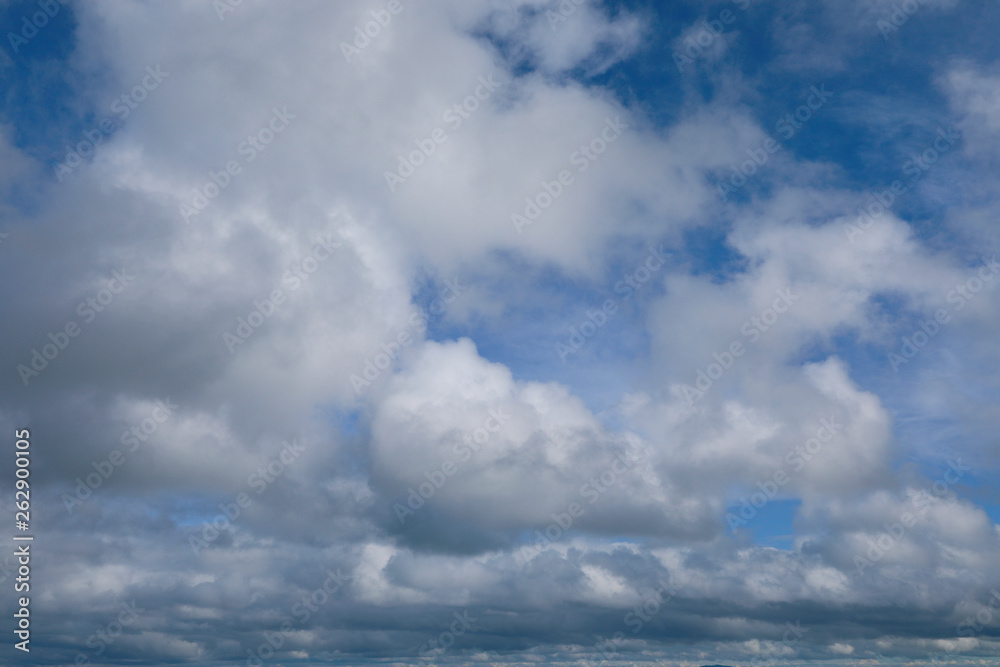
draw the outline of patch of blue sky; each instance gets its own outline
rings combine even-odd
[[[636,246],[613,257],[598,278],[573,278],[551,266],[538,268],[509,253],[498,259],[504,267],[502,282],[485,283],[477,276],[460,279],[463,283],[484,291],[488,300],[502,304],[502,312],[459,321],[446,317],[435,318],[428,324],[427,339],[440,341],[468,337],[473,341],[484,358],[507,365],[517,380],[565,383],[596,412],[608,411],[629,388],[630,367],[648,354],[649,342],[645,324],[649,300],[662,293],[660,284],[671,267],[672,257],[642,284],[633,278],[637,288],[628,286],[626,276],[632,276],[650,255],[650,249]],[[417,290],[415,304],[426,309],[442,288],[436,280]],[[608,300],[614,303],[607,310],[604,306]],[[592,380],[602,376],[601,384]]]
[[[85,129],[88,119],[77,111],[78,90],[71,75],[71,61],[76,45],[76,19],[71,5],[56,4],[59,10],[33,33],[25,27],[25,19],[30,25],[33,16],[41,12],[38,3],[26,1],[0,4],[0,34],[7,59],[0,67],[5,89],[0,104],[0,119],[15,128],[13,138],[14,144],[30,155],[47,162],[58,154],[66,138]],[[21,43],[27,33],[34,36]]]
[[[340,474],[365,476],[371,467],[371,454],[366,445],[370,438],[370,424],[367,414],[360,410],[336,409],[324,409],[325,416],[343,438],[337,447],[331,447],[327,450],[335,457],[335,466]]]
[[[767,501],[759,507],[753,507],[756,513],[746,520],[746,524],[736,526],[735,536],[747,535],[751,536],[752,544],[786,550],[791,550],[795,536],[794,521],[802,501],[796,498],[788,498],[784,499],[776,497]],[[726,513],[741,517],[742,503],[729,506]],[[753,494],[748,492],[746,496],[749,502]],[[729,531],[728,523],[725,530]],[[749,515],[749,509],[744,512]]]
[[[880,67],[793,68],[776,64],[782,48],[775,38],[776,26],[802,24],[826,27],[837,41],[837,19],[827,3],[798,6],[794,9],[754,3],[744,12],[734,2],[698,3],[668,3],[645,0],[631,0],[623,6],[643,16],[651,29],[671,26],[670,37],[645,44],[642,52],[589,81],[613,90],[624,105],[635,108],[666,128],[683,112],[685,96],[698,95],[710,102],[717,93],[710,78],[697,76],[708,56],[697,58],[680,73],[672,55],[682,30],[703,19],[713,20],[726,8],[737,17],[725,30],[727,50],[722,62],[755,79],[757,91],[746,107],[753,109],[755,121],[778,141],[791,157],[834,164],[830,186],[863,191],[889,185],[900,173],[913,152],[924,150],[946,118],[941,111],[946,105],[936,77],[942,64],[956,55],[953,41],[939,39],[941,31],[962,34],[970,23],[969,13],[926,10],[906,24],[896,40],[884,41],[872,21],[871,40],[842,46],[844,60],[879,61]],[[784,138],[777,128],[782,118],[806,101],[811,87],[825,84],[835,94],[828,107],[819,110],[790,138]],[[945,203],[923,200],[917,187],[900,202],[900,214],[928,226],[928,220],[939,222]],[[997,57],[998,47],[979,38],[961,56],[987,62]],[[766,168],[734,197],[739,201],[758,191],[766,194],[772,183]],[[977,7],[972,13],[980,13],[979,24],[996,17],[996,8]]]
[[[168,516],[179,528],[188,528],[200,526],[213,521],[222,512],[218,505],[232,502],[239,491],[228,494],[221,493],[193,496],[167,496],[161,493],[150,499],[148,509],[154,516]]]
[[[690,274],[695,276],[708,275],[714,284],[723,284],[746,272],[749,267],[749,260],[727,242],[728,230],[720,225],[715,227],[700,227],[685,231],[683,248],[675,257],[677,264],[686,263]]]
[[[516,547],[530,546],[537,549],[556,548],[563,546],[568,546],[573,539],[586,536],[588,543],[595,546],[610,546],[618,544],[644,545],[650,542],[648,538],[625,534],[618,534],[610,535],[591,531],[580,526],[587,518],[587,505],[583,514],[579,515],[567,529],[563,529],[555,523],[554,519],[546,526],[520,532],[512,536],[512,544]]]
[[[987,505],[982,505],[981,507],[987,514],[994,523],[1000,525],[1000,504],[989,504]]]
[[[883,68],[788,69],[774,64],[781,51],[772,38],[776,21],[790,19],[777,8],[757,6],[736,14],[724,63],[758,79],[758,93],[752,104],[754,120],[780,143],[788,158],[833,164],[829,186],[870,193],[886,188],[898,177],[912,186],[893,206],[893,213],[911,224],[920,240],[939,240],[945,211],[955,203],[940,196],[942,188],[966,168],[957,150],[917,173],[913,172],[914,157],[933,145],[939,129],[946,128],[945,101],[936,78],[941,64],[956,55],[951,40],[930,39],[931,31],[961,34],[971,21],[997,20],[1000,10],[978,7],[979,20],[964,12],[926,11],[885,41],[872,23],[872,39],[857,45],[844,58],[882,61]],[[532,275],[531,284],[544,286],[523,298],[505,304],[503,336],[485,319],[457,324],[445,318],[432,321],[427,336],[435,341],[470,336],[486,358],[507,364],[519,379],[555,380],[567,384],[598,412],[613,404],[629,386],[628,361],[643,358],[647,344],[641,300],[622,309],[563,364],[554,347],[570,337],[570,329],[586,319],[585,312],[616,296],[606,285],[572,280],[549,269],[550,275]],[[642,52],[593,77],[580,70],[569,74],[580,82],[612,90],[621,103],[666,128],[683,114],[685,95],[699,95],[708,101],[721,92],[700,71],[710,63],[696,60],[688,72],[679,72],[672,55],[679,32],[702,18],[710,19],[735,3],[671,3],[630,0],[621,5],[642,15],[651,28],[673,25],[671,37],[645,43]],[[849,363],[854,381],[883,397],[883,404],[900,417],[896,437],[917,437],[944,452],[960,446],[961,430],[955,417],[905,418],[911,408],[888,364],[885,344],[858,341],[855,332],[845,331],[804,346],[795,362],[821,361],[834,353]],[[746,259],[726,244],[726,224],[687,231],[672,261],[694,275],[708,275],[716,283],[727,282],[748,269]],[[806,102],[811,86],[826,86],[834,95],[828,107],[819,110],[788,139],[778,131],[780,120]],[[910,310],[898,297],[882,293],[871,300],[881,317],[903,336],[929,314]],[[787,546],[797,501],[774,502],[758,539]],[[533,73],[536,66],[509,42],[484,31],[480,36],[491,41],[504,58],[518,60],[517,74]],[[982,39],[964,46],[963,57],[986,63],[1000,55],[997,43]],[[767,193],[775,184],[766,167],[738,197]],[[816,25],[833,22],[819,2],[793,18]],[[595,388],[591,377],[617,367],[617,372],[601,376],[612,379]],[[947,241],[938,249],[953,250],[955,241]],[[610,15],[620,3],[606,3]]]
[[[331,409],[327,413],[330,419],[338,426],[338,430],[345,435],[355,437],[365,434],[366,428],[362,420],[362,414],[360,410]]]

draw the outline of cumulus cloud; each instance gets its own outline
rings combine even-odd
[[[758,3],[612,3],[571,1],[303,2],[282,8],[253,0],[162,5],[98,0],[67,5],[0,62],[8,87],[0,108],[0,251],[3,261],[1,424],[31,431],[33,649],[44,663],[380,662],[511,663],[817,661],[839,666],[882,657],[987,661],[999,654],[991,615],[996,576],[996,351],[995,168],[998,80],[986,45],[1000,16],[982,7],[975,26],[949,1],[926,3],[885,40],[876,23],[895,7],[880,0],[770,8]],[[35,4],[2,3],[2,25],[19,35]],[[2,483],[13,516],[13,465]],[[749,160],[742,185],[719,188]],[[702,33],[726,9],[722,34]],[[834,94],[809,104],[825,81]],[[928,67],[912,65],[931,43]]]

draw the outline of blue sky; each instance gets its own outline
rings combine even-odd
[[[4,358],[0,420],[7,429],[31,429],[34,526],[31,661],[10,645],[4,664],[358,664],[749,665],[994,664],[999,653],[995,558],[1000,542],[998,404],[996,179],[1000,144],[1000,6],[971,0],[678,0],[482,0],[193,3],[0,1],[0,216]],[[143,611],[99,652],[94,639],[132,600]],[[12,474],[0,481],[13,514]],[[344,583],[321,594],[333,571]]]

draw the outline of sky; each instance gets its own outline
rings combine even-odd
[[[176,0],[0,0],[0,429],[6,436],[0,495],[13,538],[0,556],[5,665],[557,665],[561,666],[994,665],[1000,660],[1000,416],[997,191],[1000,157],[1000,4],[974,0]]]

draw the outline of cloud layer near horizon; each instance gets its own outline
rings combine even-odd
[[[998,11],[962,1],[925,2],[901,17],[892,1],[623,3],[468,0],[154,4],[148,2],[72,1],[23,45],[7,38],[0,73],[9,84],[0,121],[3,286],[1,424],[31,430],[36,547],[32,587],[37,664],[235,664],[261,657],[268,663],[393,664],[583,664],[583,660],[694,665],[776,659],[847,665],[883,659],[989,664],[997,658],[998,443],[996,196],[1000,119]],[[35,4],[6,2],[3,33],[17,33]],[[140,611],[111,643],[97,636],[132,602]],[[12,516],[12,473],[1,484]]]

